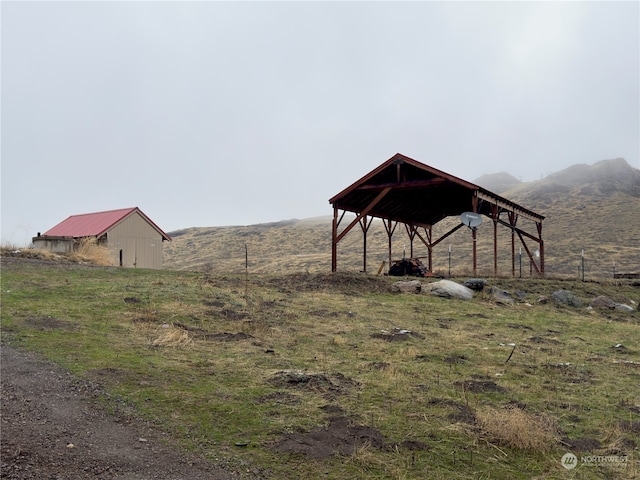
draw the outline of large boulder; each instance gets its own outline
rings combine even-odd
[[[565,290],[558,290],[552,293],[552,297],[556,302],[565,305],[575,307],[582,307],[582,300],[578,297],[574,295],[571,291]]]
[[[473,290],[465,286],[449,280],[440,280],[440,281],[429,283],[423,286],[422,291],[429,294],[446,298],[455,298],[465,300],[471,300],[474,294]]]

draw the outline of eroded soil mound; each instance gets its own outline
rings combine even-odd
[[[387,443],[379,431],[373,427],[354,424],[345,416],[337,416],[329,418],[329,424],[325,427],[319,427],[308,433],[289,434],[271,448],[276,452],[283,453],[295,453],[304,454],[313,458],[324,458],[334,455],[352,455],[360,448],[366,446],[381,449],[386,447]]]

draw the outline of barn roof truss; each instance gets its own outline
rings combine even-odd
[[[461,222],[438,238],[433,237],[433,225],[450,216],[457,216],[465,212],[473,212],[489,217],[493,224],[494,275],[497,275],[497,226],[501,225],[511,229],[511,241],[512,274],[515,275],[515,240],[517,236],[529,258],[533,269],[540,275],[544,275],[544,243],[542,239],[542,226],[543,216],[479,186],[414,160],[401,154],[396,154],[371,172],[352,184],[329,200],[334,209],[332,233],[332,271],[337,271],[337,245],[356,225],[360,225],[363,235],[363,268],[366,272],[367,233],[374,217],[382,219],[388,236],[389,244],[389,266],[391,262],[391,238],[399,222],[404,225],[411,242],[411,256],[413,256],[413,242],[417,237],[428,249],[429,272],[432,270],[433,249],[445,239],[464,226]],[[535,223],[535,232],[531,233],[517,225],[520,218]],[[476,244],[476,229],[471,227],[473,246],[473,269],[475,274],[477,267]],[[355,213],[356,218],[339,231],[346,212]],[[532,251],[525,238],[538,244],[537,251]]]

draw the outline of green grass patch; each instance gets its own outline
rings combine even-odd
[[[391,294],[389,288],[394,279],[355,274],[252,275],[248,281],[241,275],[120,269],[13,260],[2,265],[2,342],[39,352],[81,377],[101,384],[113,399],[124,400],[134,414],[152,421],[186,447],[213,459],[252,463],[271,470],[275,478],[633,478],[638,475],[638,430],[640,422],[640,313],[560,307],[551,302],[539,304],[536,299],[561,287],[587,300],[603,293],[620,302],[638,301],[638,289],[629,284],[571,282],[559,280],[491,280],[499,288],[526,292],[523,300],[511,306],[498,305],[485,293],[468,302],[418,295]],[[348,429],[367,428],[384,440],[384,445],[364,441],[349,452],[321,458],[274,449],[285,438],[325,431],[336,424],[336,417],[348,419]],[[568,472],[559,461],[566,452],[594,455],[628,455],[628,464],[620,472],[605,466],[589,466]],[[591,441],[587,453],[573,445]],[[237,442],[249,443],[248,448],[235,448]]]

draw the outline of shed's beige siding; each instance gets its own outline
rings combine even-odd
[[[161,233],[145,220],[139,213],[135,212],[124,219],[107,232],[107,246],[112,251],[115,265],[126,267],[158,269],[162,268],[163,249],[163,239]]]

